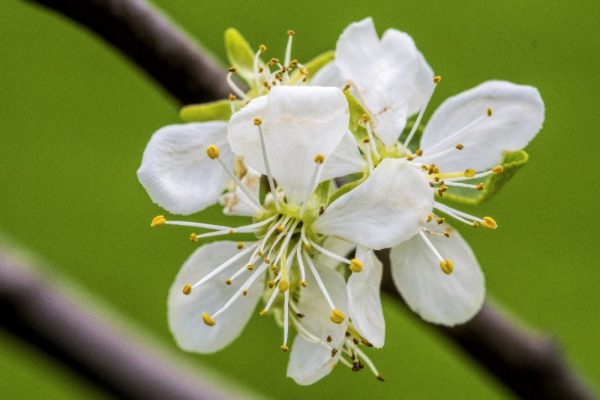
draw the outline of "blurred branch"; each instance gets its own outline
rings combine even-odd
[[[18,338],[27,342],[70,368],[114,397],[130,399],[199,399],[211,400],[228,398],[214,388],[213,381],[208,386],[201,382],[201,376],[194,374],[163,354],[128,335],[119,333],[111,322],[98,316],[96,310],[84,306],[76,298],[70,298],[53,286],[52,281],[33,272],[29,266],[0,254],[0,327]]]
[[[181,31],[172,28],[172,24],[143,0],[27,0],[45,6],[61,13],[97,34],[123,53],[148,74],[178,101],[184,104],[196,103],[224,97],[231,92],[225,81],[225,72],[210,58],[198,51],[198,47]]]
[[[534,399],[566,399],[581,400],[594,398],[581,379],[568,365],[557,343],[548,335],[527,330],[510,320],[487,302],[476,316],[465,324],[450,328],[428,324],[413,314],[424,325],[433,328],[452,341],[520,398]],[[406,307],[396,289],[390,273],[389,250],[378,251],[378,256],[385,265],[385,274],[382,281],[382,290]]]
[[[217,73],[213,64],[179,32],[175,26],[169,24],[139,0],[28,0],[42,4],[61,12],[102,36],[147,71],[183,103],[202,100],[213,100],[224,97],[229,92],[225,85],[222,73]],[[533,334],[512,323],[487,304],[473,320],[459,327],[449,328],[426,325],[438,331],[461,348],[516,395],[527,398],[554,399],[593,399],[592,395],[586,388],[579,377],[569,367],[554,342],[546,336]],[[384,282],[384,290],[404,306],[389,277]],[[137,48],[122,43],[133,43],[134,39],[143,43],[146,50],[153,55],[149,58]],[[195,70],[180,81],[176,75],[179,70]],[[118,26],[119,34],[111,34],[114,26]],[[172,47],[172,38],[176,38],[177,46]],[[172,48],[170,52],[163,52],[164,48]],[[181,88],[173,87],[180,84]]]

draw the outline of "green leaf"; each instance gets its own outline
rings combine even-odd
[[[247,40],[243,37],[239,31],[234,28],[230,28],[225,31],[225,45],[227,56],[231,64],[236,70],[239,75],[252,87],[256,85],[254,77],[254,59],[255,53],[252,49]]]
[[[184,107],[180,110],[180,117],[183,122],[200,122],[218,120],[226,121],[230,119],[231,115],[231,101],[227,100],[218,100],[218,101],[200,104],[189,105]],[[234,105],[239,108],[240,101],[235,101]]]
[[[527,163],[529,156],[524,150],[513,152],[506,152],[502,163],[503,169],[503,173],[497,175],[491,174],[484,183],[485,187],[482,191],[471,190],[467,189],[453,188],[453,193],[445,193],[443,200],[466,205],[478,205],[494,196],[502,187],[508,181]],[[461,189],[455,191],[454,189]]]

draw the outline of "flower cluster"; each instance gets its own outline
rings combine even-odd
[[[389,248],[393,281],[407,304],[426,321],[449,326],[465,322],[477,313],[484,299],[484,279],[474,255],[463,238],[446,223],[447,218],[485,229],[496,229],[494,218],[473,216],[455,208],[460,203],[474,204],[493,194],[527,158],[522,150],[541,128],[544,116],[543,101],[535,88],[493,80],[444,101],[424,128],[421,121],[439,80],[407,34],[390,28],[380,39],[370,18],[351,24],[339,38],[335,52],[327,53],[304,65],[291,57],[294,32],[288,30],[288,43],[282,63],[277,57],[264,62],[265,45],[261,45],[255,53],[236,30],[226,32],[228,54],[232,65],[227,78],[233,91],[228,100],[183,108],[182,117],[188,123],[164,127],[152,135],[137,175],[153,201],[170,213],[188,215],[220,202],[226,214],[253,220],[234,226],[172,220],[161,215],[153,218],[151,226],[178,225],[195,229],[189,239],[202,244],[183,265],[169,293],[168,314],[170,328],[181,349],[207,354],[224,348],[240,334],[260,301],[260,316],[271,315],[283,331],[281,350],[291,351],[287,374],[299,384],[311,384],[328,374],[338,362],[358,371],[366,366],[381,380],[380,375],[364,348],[384,346],[385,328],[380,298],[383,267],[373,251]],[[243,233],[254,240],[227,240],[205,243],[205,238],[230,237]],[[235,80],[238,76],[247,82],[248,91],[243,91]],[[297,333],[290,345],[290,327]]]

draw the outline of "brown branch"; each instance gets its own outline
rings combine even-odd
[[[54,287],[51,279],[43,279],[22,263],[0,254],[0,327],[69,367],[75,372],[114,397],[130,399],[203,399],[208,400],[229,398],[213,388],[214,384],[206,385],[201,382],[202,377],[192,373],[149,346],[130,336],[114,329],[111,322],[96,315],[96,311],[84,306],[74,298],[69,298]]]
[[[200,100],[212,100],[224,97],[227,92],[222,74],[216,73],[213,64],[207,61],[206,57],[180,34],[176,28],[155,15],[150,9],[138,0],[63,0],[28,0],[42,4],[64,13],[81,24],[95,31],[124,52],[124,56],[130,58],[152,74],[159,83],[166,87],[183,103]],[[516,395],[528,398],[553,399],[593,399],[592,395],[574,372],[568,366],[554,342],[545,336],[531,333],[512,323],[487,304],[473,320],[459,327],[451,328],[432,327],[461,348]],[[150,31],[151,40],[143,40],[147,51],[141,52],[129,45],[122,45],[123,39],[115,36],[130,36],[139,40]],[[405,306],[389,278],[384,280],[384,290],[396,299],[399,305]],[[174,75],[179,70],[173,64],[186,71],[194,70],[198,73],[189,73],[181,83]],[[159,51],[169,47],[174,37],[178,45],[169,52]],[[119,35],[109,34],[115,24],[120,28]],[[103,16],[96,22],[97,14]],[[144,10],[138,13],[128,10]]]
[[[199,51],[197,46],[180,31],[174,28],[171,23],[142,0],[29,0],[61,13],[97,34],[124,54],[148,74],[178,101],[184,104],[196,103],[224,97],[230,92],[225,80],[225,72],[216,65],[214,61]]]

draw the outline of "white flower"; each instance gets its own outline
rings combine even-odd
[[[416,133],[434,89],[440,78],[436,77],[408,35],[390,28],[379,40],[372,20],[368,18],[352,24],[343,32],[337,43],[335,60],[321,70],[313,80],[320,84],[340,87],[348,84],[352,93],[367,113],[361,121],[367,132],[362,149],[371,169],[391,159],[402,159],[423,173],[412,181],[406,181],[403,189],[408,197],[423,182],[430,183],[432,199],[454,189],[481,190],[484,185],[471,180],[502,172],[501,164],[505,152],[520,150],[530,142],[541,128],[544,120],[544,105],[536,88],[500,81],[490,81],[447,100],[433,113],[421,137],[419,149],[413,152],[408,148]],[[391,252],[392,272],[397,287],[410,307],[428,321],[448,325],[466,322],[479,310],[484,298],[484,280],[478,264],[469,247],[459,235],[444,224],[444,219],[434,214],[433,209],[464,223],[495,230],[496,222],[490,217],[478,218],[435,200],[429,222],[413,238],[394,247]],[[400,145],[399,140],[408,118],[418,112],[414,125]]]
[[[282,349],[288,351],[289,326],[294,326],[300,335],[295,341],[298,348],[292,350],[288,374],[300,384],[309,384],[321,378],[339,361],[359,369],[364,361],[378,376],[377,370],[355,343],[371,343],[379,348],[383,343],[383,322],[378,294],[382,267],[370,250],[394,246],[413,236],[422,229],[432,206],[431,188],[418,171],[403,159],[384,159],[365,181],[329,204],[330,178],[364,170],[364,163],[348,131],[348,106],[342,91],[336,88],[276,86],[267,95],[258,97],[233,115],[228,125],[229,148],[244,161],[246,169],[241,180],[222,158],[221,147],[207,144],[205,155],[197,151],[196,156],[217,165],[237,186],[224,197],[225,207],[230,214],[252,215],[254,222],[250,225],[234,227],[191,222],[171,221],[161,216],[154,218],[152,225],[180,225],[206,229],[211,232],[191,235],[193,241],[236,233],[255,233],[257,242],[219,242],[201,246],[184,265],[171,290],[169,298],[169,319],[171,330],[179,345],[186,350],[206,353],[220,350],[238,336],[262,296],[267,301],[260,315],[277,309],[284,329]],[[348,304],[343,275],[334,269],[319,264],[316,254],[346,265],[354,273],[349,282],[350,293],[361,292]],[[353,259],[325,248],[323,241],[329,237],[341,238],[360,248]],[[265,175],[271,191],[261,200],[258,182],[258,175]],[[413,191],[408,195],[404,188],[409,181]],[[348,361],[341,354],[344,350],[354,358]]]

